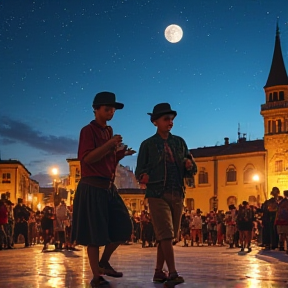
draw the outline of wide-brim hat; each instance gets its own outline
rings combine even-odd
[[[162,116],[168,114],[173,114],[175,118],[177,114],[177,112],[173,110],[172,111],[170,104],[168,103],[160,103],[156,105],[155,105],[152,113],[146,113],[152,117],[150,119],[151,121],[152,122],[156,120]]]
[[[124,106],[124,104],[117,102],[116,101],[116,96],[114,93],[105,91],[104,92],[100,92],[95,95],[92,106],[94,108],[97,106],[111,106],[115,108],[116,109],[122,109]]]
[[[197,208],[196,213],[199,214],[203,213],[199,208],[198,210]]]

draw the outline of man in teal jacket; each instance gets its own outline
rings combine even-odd
[[[139,183],[146,185],[146,193],[145,197],[148,198],[149,208],[158,244],[156,266],[155,273],[153,278],[154,282],[165,282],[173,284],[184,283],[183,277],[179,275],[175,267],[174,253],[173,249],[172,240],[178,237],[182,212],[185,187],[184,182],[185,178],[193,179],[197,171],[196,165],[189,151],[185,142],[181,137],[173,135],[170,132],[173,126],[173,121],[177,114],[168,103],[160,103],[155,106],[152,113],[149,113],[151,122],[157,127],[157,133],[141,143],[137,160],[137,165],[135,173]],[[166,262],[170,275],[166,275],[163,271],[164,262]]]

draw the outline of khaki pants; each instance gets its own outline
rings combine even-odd
[[[181,219],[183,208],[183,198],[178,196],[173,196],[173,194],[166,193],[160,198],[148,198],[149,208],[153,226],[157,241],[168,239],[174,239],[174,238],[178,239]]]

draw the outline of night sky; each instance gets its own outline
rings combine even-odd
[[[116,112],[111,124],[116,134],[121,134],[125,144],[137,151],[143,140],[155,133],[155,128],[149,120],[147,112],[152,112],[154,104],[168,101],[177,112],[172,133],[184,137],[189,148],[222,145],[225,137],[229,137],[231,142],[237,141],[238,122],[242,133],[247,133],[247,139],[254,140],[263,138],[263,122],[259,106],[265,102],[264,86],[270,69],[278,20],[284,61],[288,71],[288,0],[194,0],[144,1],[128,0],[124,1],[102,0],[92,1],[16,1],[0,1],[0,70],[0,148],[2,160],[15,159],[21,161],[42,186],[47,184],[40,177],[49,174],[53,166],[58,166],[61,174],[68,174],[67,158],[77,157],[79,131],[95,117],[91,106],[95,94],[100,91],[111,91],[116,93],[117,100],[125,104],[124,109]],[[176,24],[182,27],[184,35],[180,42],[173,44],[164,39],[164,29],[171,24]],[[123,165],[135,166],[137,154],[122,161]]]

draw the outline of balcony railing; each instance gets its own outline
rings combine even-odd
[[[267,102],[266,104],[262,104],[261,107],[261,111],[275,109],[284,108],[288,108],[288,101],[277,101],[273,102]]]

